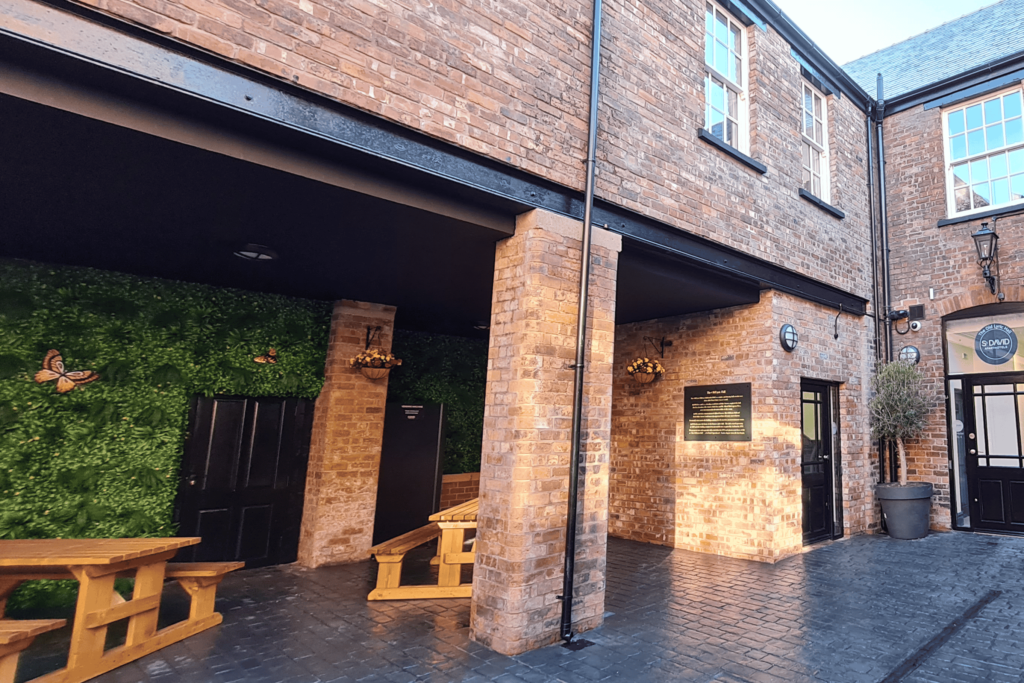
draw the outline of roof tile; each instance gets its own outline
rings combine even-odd
[[[882,73],[884,81],[884,96],[890,99],[947,79],[990,62],[1024,50],[1024,0],[1004,0],[846,64],[842,68],[872,96],[876,97],[876,74]]]

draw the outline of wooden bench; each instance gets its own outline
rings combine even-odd
[[[378,562],[379,568],[376,588],[369,594],[368,600],[406,599],[425,597],[442,597],[437,595],[437,586],[401,586],[401,570],[405,553],[442,535],[438,524],[432,523],[372,547],[370,552]]]
[[[13,683],[20,653],[30,645],[35,637],[43,633],[63,627],[66,623],[65,619],[43,620],[16,620],[2,619],[0,623],[0,683]]]
[[[197,563],[170,563],[166,565],[165,578],[176,580],[191,597],[191,602],[189,620],[199,619],[213,615],[216,590],[217,586],[227,573],[244,567],[245,562],[199,562]]]

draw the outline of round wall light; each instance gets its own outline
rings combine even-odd
[[[799,336],[793,325],[789,324],[784,324],[780,330],[779,338],[782,348],[788,352],[792,352],[798,346]]]
[[[910,346],[906,346],[901,349],[898,354],[898,360],[904,362],[909,362],[915,365],[920,361],[921,354],[918,348],[912,345]]]
[[[253,261],[264,262],[278,259],[277,253],[273,250],[263,245],[253,244],[246,244],[232,254],[242,259]]]

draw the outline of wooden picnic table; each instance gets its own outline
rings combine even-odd
[[[431,515],[427,525],[375,546],[370,551],[378,561],[377,587],[367,596],[369,600],[416,599],[471,597],[472,584],[461,584],[461,569],[463,564],[472,564],[475,559],[475,551],[465,552],[465,530],[476,528],[479,499],[475,499]],[[438,585],[401,585],[401,570],[405,555],[411,550],[440,536],[438,553],[431,563],[438,565]]]
[[[0,619],[7,599],[21,581],[40,579],[76,579],[80,583],[67,667],[35,679],[32,683],[80,683],[220,623],[223,617],[218,613],[194,614],[188,619],[157,631],[157,622],[167,563],[180,548],[198,544],[201,539],[197,537],[124,539],[10,540],[0,541]],[[111,623],[125,618],[129,620],[125,645],[104,651],[107,628]],[[113,588],[117,576],[134,576],[135,584],[132,599],[125,601]]]
[[[465,530],[476,529],[479,506],[479,497],[467,502],[439,512],[429,517],[429,521],[437,523],[441,530],[441,535],[438,548],[438,587],[456,589],[451,597],[471,597],[472,584],[461,585],[461,569],[463,564],[472,564],[475,560],[475,552],[465,552]]]

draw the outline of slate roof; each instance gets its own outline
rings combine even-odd
[[[994,4],[846,64],[842,68],[873,97],[876,97],[876,76],[880,71],[883,75],[885,99],[890,99],[928,85],[939,82],[989,62],[1024,50],[1024,0],[1003,0]]]

